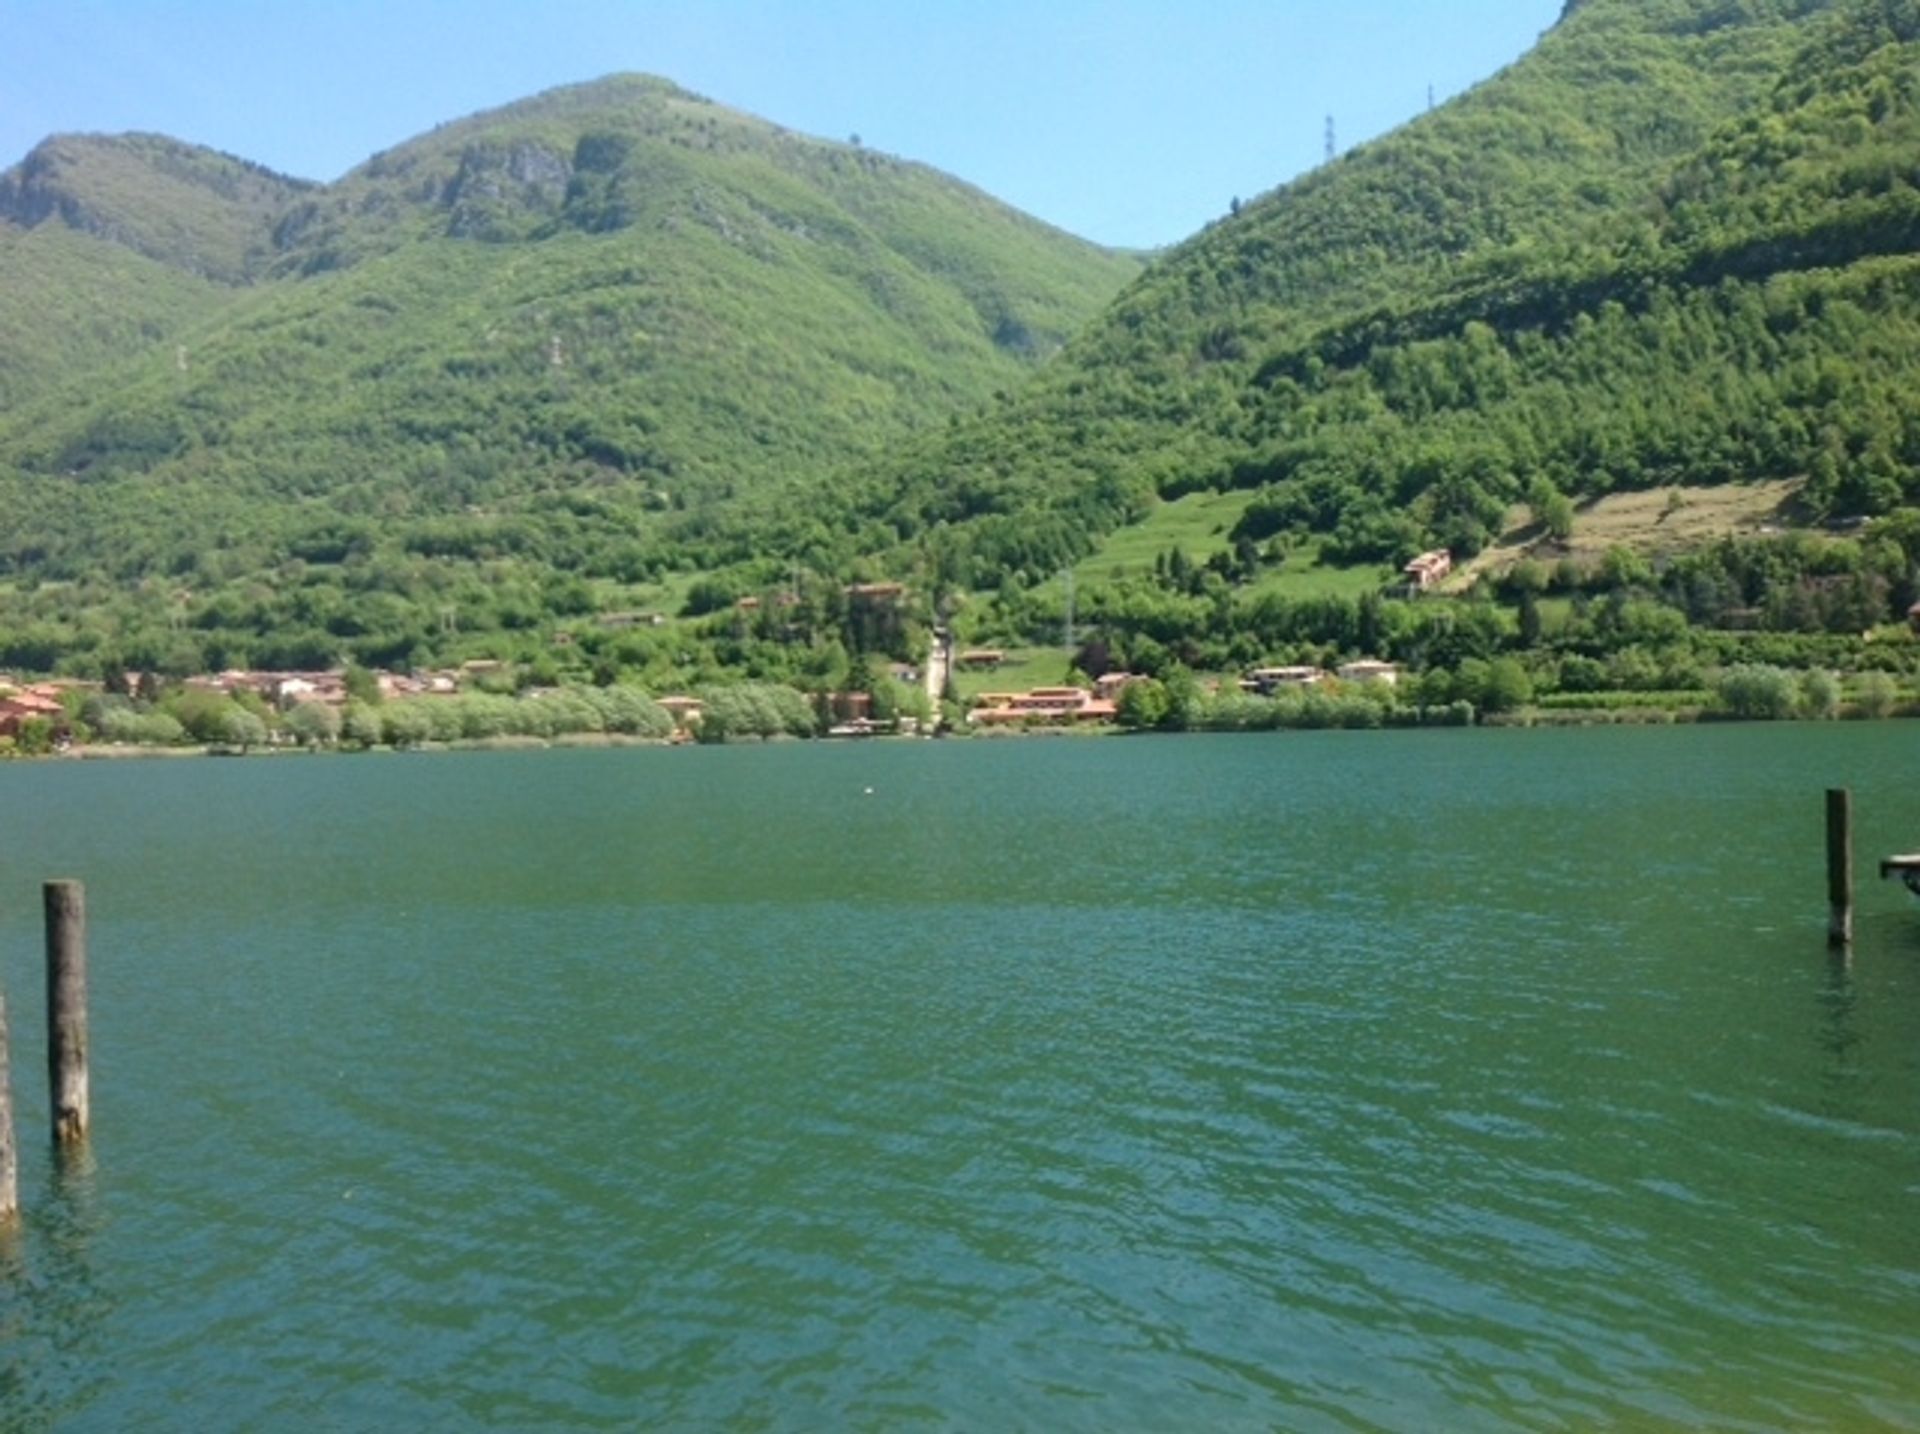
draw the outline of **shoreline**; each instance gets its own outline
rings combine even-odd
[[[78,744],[63,751],[8,757],[6,761],[122,761],[143,759],[268,758],[402,755],[481,751],[521,751],[561,749],[660,748],[689,745],[664,739],[612,733],[578,733],[548,738],[509,736],[423,743],[402,747],[383,744],[363,747],[280,745],[266,745],[237,749],[215,744],[176,746],[147,746],[135,744]]]
[[[1847,712],[1833,717],[1750,718],[1698,710],[1626,707],[1618,710],[1546,709],[1487,714],[1470,723],[1384,723],[1374,726],[1199,727],[1175,730],[1097,726],[1034,725],[1026,728],[1003,726],[950,734],[873,734],[859,738],[804,738],[780,735],[704,744],[619,733],[573,733],[554,737],[504,736],[398,746],[382,744],[363,747],[272,745],[236,749],[213,744],[166,746],[88,743],[44,754],[14,754],[0,759],[0,767],[13,762],[115,762],[151,760],[439,755],[453,753],[754,746],[799,744],[858,745],[862,743],[985,742],[1188,736],[1254,736],[1327,731],[1388,732],[1486,730],[1556,730],[1572,728],[1752,725],[1765,726],[1827,726],[1914,720],[1920,711],[1899,711],[1876,717]]]

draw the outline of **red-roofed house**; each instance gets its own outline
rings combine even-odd
[[[22,724],[35,718],[46,720],[57,729],[64,727],[66,722],[65,709],[57,699],[31,689],[0,697],[0,737],[18,737]]]

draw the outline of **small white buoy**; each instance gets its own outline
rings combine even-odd
[[[871,786],[866,786],[864,790],[863,794],[869,796],[874,795],[874,788]]]

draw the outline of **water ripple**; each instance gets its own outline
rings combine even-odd
[[[1240,1429],[1920,1428],[1920,1253],[1913,1236],[1920,988],[1900,926],[1865,918],[1852,975],[1834,978],[1803,908],[1805,796],[1836,779],[1920,777],[1920,758],[1869,730],[1804,735],[1829,747],[1832,771],[1770,733],[1311,734],[1268,741],[1017,744],[226,765],[191,782],[167,764],[77,782],[115,821],[49,832],[46,860],[83,862],[98,892],[99,1170],[62,1182],[30,1165],[28,1225],[0,1261],[0,1427],[282,1427],[466,1427]],[[227,818],[209,832],[177,818],[190,800]]]

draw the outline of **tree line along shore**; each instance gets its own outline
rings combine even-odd
[[[1009,694],[985,694],[970,703],[950,697],[935,710],[922,691],[887,677],[865,692],[808,692],[778,683],[734,683],[657,696],[625,683],[384,695],[376,682],[351,676],[354,691],[338,700],[301,694],[282,701],[256,686],[138,684],[131,691],[75,680],[0,686],[0,759],[189,752],[347,751],[601,743],[706,743],[839,737],[1002,735],[1047,732],[1207,732],[1432,727],[1657,724],[1704,721],[1876,719],[1920,714],[1920,692],[1886,672],[1842,674],[1750,663],[1728,666],[1698,688],[1536,693],[1521,662],[1507,656],[1421,676],[1351,680],[1310,668],[1263,669],[1256,679],[1224,679],[1178,670],[1160,677],[1110,672],[1094,683],[1074,669],[1062,684],[1012,696],[1028,704],[1005,706]],[[280,683],[298,691],[305,679]]]

